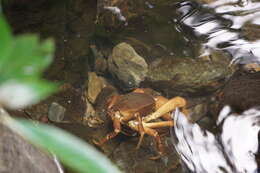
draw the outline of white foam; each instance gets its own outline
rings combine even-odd
[[[260,127],[260,110],[252,109],[244,112],[240,115],[230,113],[231,111],[230,107],[227,106],[222,109],[217,122],[218,126],[222,129],[222,133],[214,135],[210,132],[201,128],[198,124],[191,124],[182,113],[176,110],[174,114],[175,122],[175,126],[171,129],[172,139],[176,138],[178,140],[173,140],[176,149],[183,161],[190,170],[197,173],[217,173],[224,172],[223,169],[229,173],[253,173],[257,171],[257,165],[255,159],[255,155],[258,149],[258,134]]]

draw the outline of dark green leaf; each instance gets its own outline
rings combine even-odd
[[[2,15],[0,13],[0,68],[2,67],[2,63],[6,62],[7,58],[8,60],[9,55],[12,50],[12,37],[9,26],[8,25],[6,21]]]

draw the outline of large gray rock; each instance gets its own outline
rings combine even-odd
[[[123,87],[130,88],[138,87],[141,81],[143,81],[148,71],[148,66],[144,58],[137,54],[136,52],[131,45],[128,44],[123,42],[114,47],[112,53],[108,60],[109,69],[110,73],[114,76],[120,81],[123,86]]]
[[[6,127],[1,123],[0,124],[0,173],[59,173],[58,169],[53,160],[50,156],[43,152],[38,149],[31,144],[24,140],[23,138],[16,134]]]
[[[231,76],[234,71],[233,67],[229,65],[230,61],[228,57],[224,54],[220,52],[215,52],[211,54],[211,59],[199,58],[186,58],[166,57],[162,57],[156,62],[150,64],[149,69],[146,79],[142,84],[147,87],[151,87],[156,90],[162,92],[168,96],[184,95],[201,95],[206,94],[215,90],[222,86],[223,82],[227,77]]]

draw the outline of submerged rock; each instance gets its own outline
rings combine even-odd
[[[48,115],[48,119],[52,121],[53,122],[62,122],[64,120],[66,108],[65,108],[59,104],[55,102],[51,103],[51,104],[49,108]]]
[[[260,27],[260,26],[256,24],[250,22],[246,22],[242,27],[241,30],[243,31],[241,31],[243,36],[248,40],[251,41],[256,41],[260,39],[260,33],[259,35]]]
[[[231,76],[234,71],[234,68],[229,66],[229,59],[225,55],[220,52],[215,52],[211,54],[210,60],[205,60],[205,58],[196,58],[198,59],[186,58],[163,57],[156,62],[152,63],[149,67],[148,73],[143,85],[152,87],[156,90],[160,91],[169,96],[182,95],[189,95],[187,94],[196,95],[204,95],[210,92],[214,91],[220,87],[223,83],[222,81]]]
[[[122,83],[123,87],[128,88],[133,88],[138,87],[141,81],[143,81],[146,75],[148,70],[148,66],[144,58],[137,54],[135,50],[132,47],[132,46],[126,43],[121,43],[116,46],[113,49],[112,55],[109,57],[108,61],[109,69],[110,73],[114,76]]]
[[[187,108],[190,115],[186,117],[188,118],[190,122],[194,123],[196,122],[200,122],[200,120],[203,120],[207,115],[209,111],[210,106],[213,99],[209,96],[205,96],[207,97],[201,97],[187,98],[188,103]]]
[[[106,79],[100,76],[96,76],[98,75],[94,72],[89,72],[88,75],[88,83],[86,94],[88,99],[91,103],[95,103],[96,99],[98,95],[105,86],[107,86],[107,82]]]
[[[235,111],[240,112],[248,109],[252,107],[259,106],[260,104],[260,94],[259,96],[260,90],[260,72],[256,72],[258,73],[246,74],[240,74],[236,75],[229,80],[220,93],[218,97],[220,105],[218,109],[220,111],[224,105],[230,105]]]
[[[92,104],[86,99],[85,102],[86,100],[86,106],[87,108],[83,118],[83,123],[84,125],[88,125],[89,127],[96,128],[100,126],[100,125],[104,123],[104,121],[98,116],[97,115],[95,110]]]

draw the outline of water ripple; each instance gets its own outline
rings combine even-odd
[[[177,17],[174,21],[176,22],[178,30],[183,33],[187,33],[194,40],[198,39],[202,42],[202,46],[207,53],[208,49],[222,50],[230,54],[232,58],[232,63],[248,64],[249,63],[260,63],[260,40],[256,39],[253,41],[248,40],[241,31],[244,25],[248,23],[256,25],[260,25],[260,2],[253,2],[249,0],[237,0],[233,1],[223,0],[218,0],[208,4],[200,4],[196,2],[192,1],[184,1],[179,3],[175,5]]]

